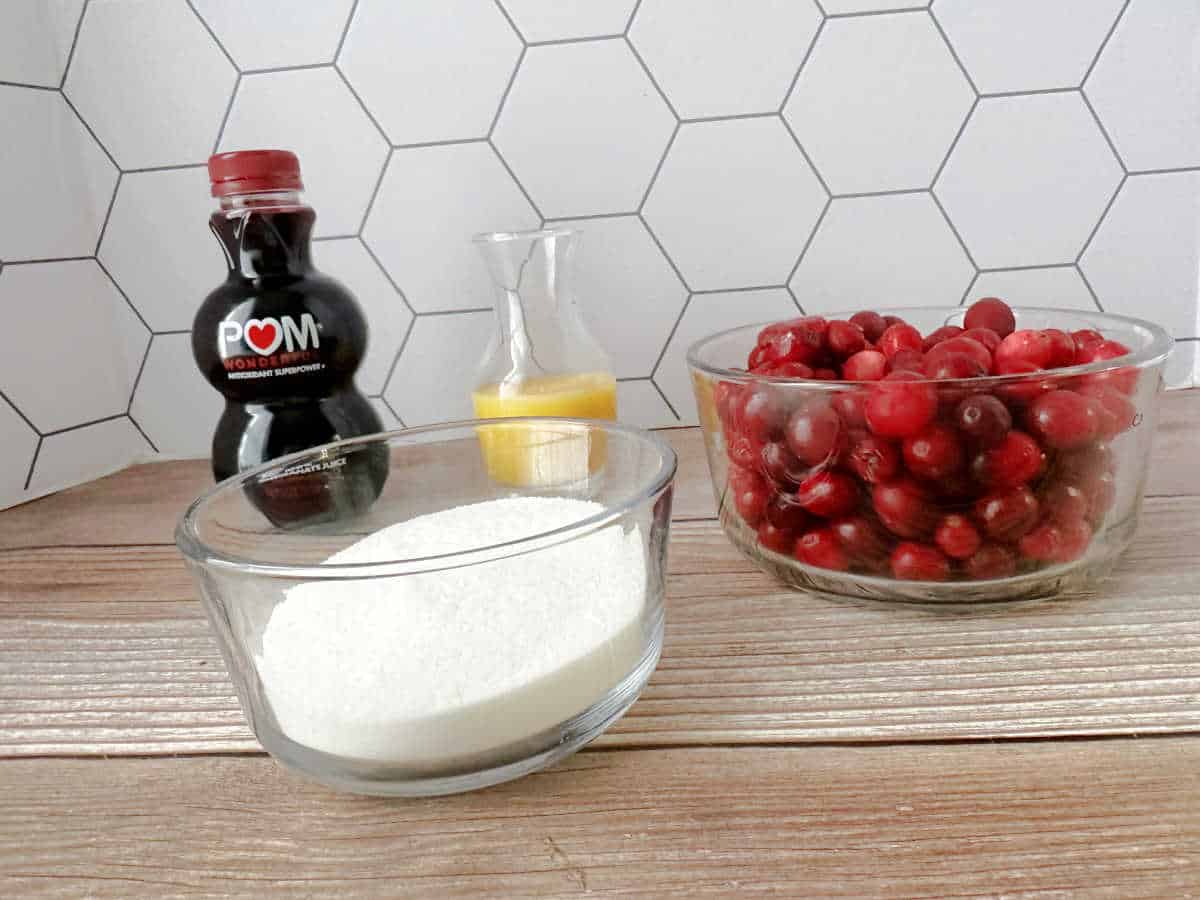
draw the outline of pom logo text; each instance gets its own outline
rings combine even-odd
[[[219,323],[219,345],[221,357],[229,358],[231,347],[237,352],[239,342],[260,356],[271,356],[283,343],[288,353],[320,348],[320,340],[316,321],[312,313],[305,313],[300,316],[298,325],[293,316],[250,318],[244,324],[228,320]]]

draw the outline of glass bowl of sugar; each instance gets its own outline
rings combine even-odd
[[[554,418],[465,421],[339,441],[275,460],[217,484],[189,507],[175,532],[250,725],[264,748],[285,766],[335,789],[376,795],[427,796],[473,790],[534,772],[573,753],[607,729],[634,703],[658,662],[663,635],[666,552],[676,454],[651,432],[610,422]],[[372,461],[387,460],[387,481],[376,499],[343,480],[359,454]],[[286,502],[288,516],[270,515]]]

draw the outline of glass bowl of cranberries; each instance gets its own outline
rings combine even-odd
[[[908,601],[957,603],[1042,598],[1085,587],[1108,574],[1137,527],[1170,336],[1153,323],[1120,316],[1066,309],[1011,308],[999,298],[983,298],[965,308],[916,308],[857,313],[843,320],[811,316],[732,329],[697,342],[687,353],[722,527],[731,541],[765,570],[792,586],[833,595]]]

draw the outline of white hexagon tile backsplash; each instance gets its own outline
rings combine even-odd
[[[1129,312],[1159,320],[1180,340],[1167,377],[1177,387],[1200,379],[1200,6],[1192,0],[412,0],[261,0],[3,0],[0,20],[0,304],[11,340],[0,365],[0,506],[18,502],[147,457],[206,455],[221,401],[194,369],[188,332],[196,305],[224,273],[208,224],[205,162],[210,152],[268,145],[296,149],[318,218],[315,261],[359,295],[373,330],[359,382],[391,428],[466,416],[471,369],[492,327],[490,283],[469,237],[477,231],[566,223],[583,229],[575,292],[617,369],[622,416],[643,426],[696,420],[683,358],[690,341],[725,326],[793,314],[1004,295],[1016,302]]]

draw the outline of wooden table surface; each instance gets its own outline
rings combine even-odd
[[[830,601],[783,589],[734,551],[718,529],[699,434],[692,428],[665,431],[681,456],[670,557],[667,636],[662,661],[643,697],[610,733],[564,764],[514,783],[458,797],[409,801],[340,796],[286,774],[261,752],[244,721],[172,537],[174,520],[210,477],[203,462],[145,465],[0,513],[0,896],[393,896],[626,894],[652,896],[773,892],[793,896],[999,896],[1200,897],[1200,432],[1200,390],[1165,396],[1142,527],[1117,576],[1092,593],[1045,603],[952,613]]]

